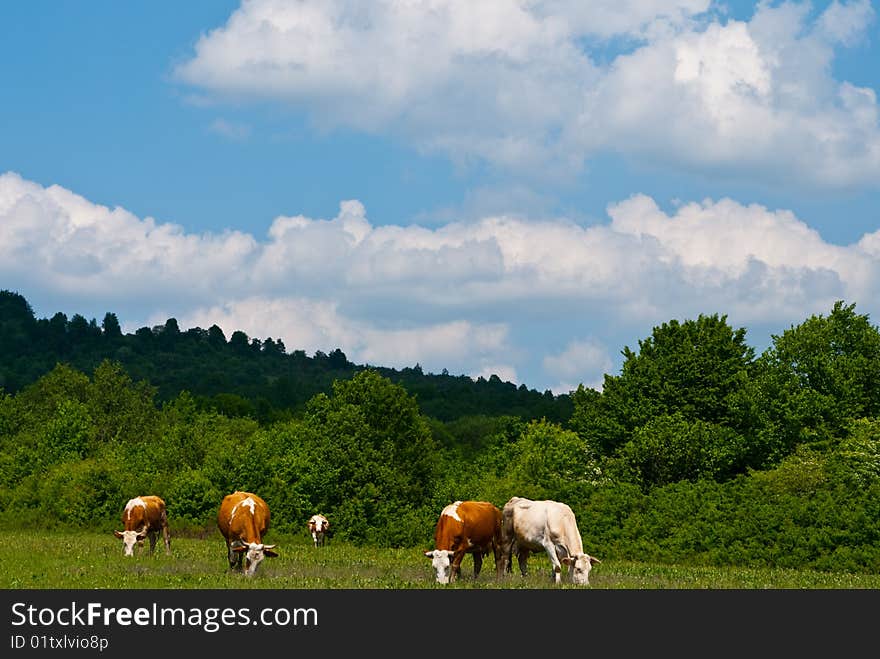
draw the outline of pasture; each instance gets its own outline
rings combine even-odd
[[[159,542],[154,556],[139,552],[133,557],[123,557],[122,543],[109,532],[73,530],[5,530],[0,536],[0,589],[500,589],[538,589],[561,588],[550,584],[548,559],[539,553],[532,556],[529,563],[530,574],[523,578],[516,572],[497,582],[492,557],[486,557],[479,580],[472,579],[473,559],[468,555],[462,565],[463,579],[450,585],[435,584],[430,562],[421,552],[429,547],[402,549],[359,547],[332,539],[325,547],[315,548],[307,534],[286,535],[270,531],[266,541],[278,544],[279,557],[265,560],[251,579],[228,571],[225,543],[216,529],[199,534],[175,535],[172,527],[172,556],[165,555]],[[604,561],[592,570],[589,589],[880,589],[880,575],[726,567],[700,567],[619,562],[600,556]],[[562,588],[585,588],[563,584]]]

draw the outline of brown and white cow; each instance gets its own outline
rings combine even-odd
[[[327,518],[321,514],[316,514],[309,518],[307,525],[315,547],[323,546],[330,528],[330,524]]]
[[[226,542],[230,569],[243,571],[248,576],[253,576],[260,562],[266,557],[276,557],[275,544],[262,544],[262,537],[268,531],[270,524],[270,511],[265,501],[256,494],[240,491],[225,496],[218,511],[217,524]]]
[[[128,501],[120,517],[125,531],[114,530],[114,535],[123,540],[124,556],[133,556],[135,545],[143,547],[144,538],[149,537],[150,546],[149,551],[152,556],[160,531],[163,535],[164,544],[166,554],[170,554],[170,530],[168,525],[166,507],[164,500],[157,496],[147,495],[133,498]]]
[[[501,510],[491,503],[484,501],[456,501],[443,509],[435,527],[434,539],[435,549],[431,551],[425,551],[424,555],[432,559],[432,563],[438,583],[446,584],[459,578],[461,573],[461,564],[465,554],[472,554],[474,561],[474,579],[479,576],[484,556],[491,551],[495,558],[496,576],[501,577],[502,562],[500,554],[501,548]]]
[[[511,561],[513,553],[517,552],[521,575],[526,575],[528,557],[532,551],[545,551],[552,564],[552,578],[555,583],[561,583],[561,565],[568,565],[568,577],[573,584],[589,585],[589,575],[593,565],[602,561],[583,552],[582,538],[578,529],[574,513],[567,504],[550,500],[535,501],[519,497],[512,497],[505,505],[502,512],[502,560],[505,566]]]

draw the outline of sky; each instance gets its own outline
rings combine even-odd
[[[760,353],[781,333],[843,300],[876,323],[880,317],[880,26],[878,2],[716,2],[712,0],[190,0],[110,1],[31,0],[0,3],[0,286],[25,296],[39,319],[61,312],[100,321],[112,311],[127,333],[175,318],[182,329],[218,325],[228,338],[238,329],[252,338],[281,339],[288,351],[343,351],[353,363],[483,376],[561,395],[582,385],[600,389],[605,375],[619,375],[624,347],[634,349],[662,323],[718,313]]]

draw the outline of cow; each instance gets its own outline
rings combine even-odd
[[[120,517],[125,531],[114,530],[114,536],[123,540],[124,556],[133,556],[135,545],[143,547],[144,538],[149,537],[150,546],[149,553],[153,554],[159,533],[162,532],[166,554],[170,554],[171,542],[165,502],[159,496],[147,495],[133,498],[128,501]]]
[[[584,552],[582,540],[573,511],[567,504],[550,500],[535,501],[519,497],[512,497],[504,506],[502,512],[502,559],[505,569],[512,559],[513,554],[517,553],[521,575],[526,576],[528,557],[532,551],[545,551],[552,564],[552,579],[557,584],[561,583],[562,564],[568,566],[568,578],[574,584],[589,585],[589,574],[594,564],[602,561]]]
[[[270,511],[265,501],[257,495],[249,492],[237,491],[225,496],[218,511],[217,521],[218,527],[226,542],[230,569],[234,571],[244,571],[246,576],[253,576],[263,558],[279,556],[274,550],[276,544],[262,544],[262,537],[268,531],[270,524]]]
[[[330,528],[330,524],[327,518],[324,515],[316,514],[308,519],[308,530],[313,540],[314,545],[316,548],[325,544],[325,540]]]
[[[432,566],[435,572],[437,583],[447,584],[460,578],[461,571],[460,567],[465,554],[472,554],[474,562],[474,579],[478,577],[482,567],[483,557],[492,551],[495,560],[496,576],[501,577],[502,560],[500,555],[501,545],[501,510],[491,503],[484,501],[456,501],[444,507],[435,527],[434,538],[435,549],[423,552],[425,556],[432,559]]]

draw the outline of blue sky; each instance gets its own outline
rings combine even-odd
[[[128,332],[175,317],[183,328],[210,326],[283,340],[288,350],[343,350],[353,362],[489,376],[560,394],[619,372],[622,347],[635,347],[659,323],[721,313],[760,351],[777,334],[843,299],[876,319],[880,278],[880,27],[877,2],[712,2],[708,0],[551,0],[298,1],[33,2],[0,4],[0,287],[24,294],[40,318],[59,311],[99,319],[112,310]]]

